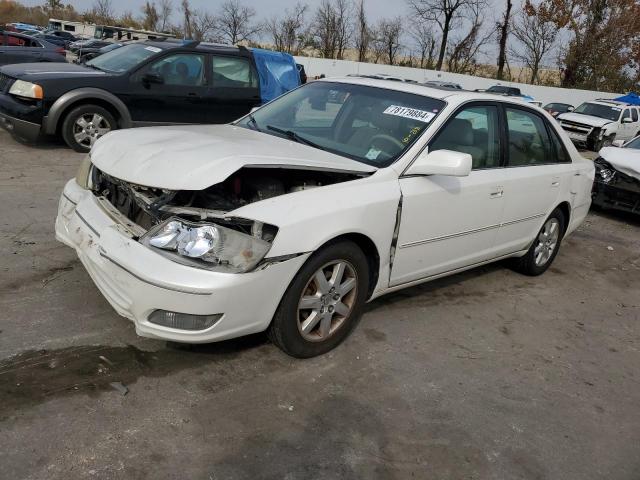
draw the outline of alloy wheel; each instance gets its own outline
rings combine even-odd
[[[298,328],[300,333],[305,340],[316,342],[325,340],[333,335],[344,323],[351,313],[355,305],[357,296],[357,275],[353,266],[345,260],[335,260],[324,265],[314,273],[303,290],[298,305]]]
[[[112,129],[108,119],[97,113],[87,113],[78,117],[74,123],[73,128],[73,135],[76,142],[85,147],[91,147],[95,142],[99,138],[110,131]]]
[[[544,225],[536,240],[536,245],[534,249],[534,260],[537,267],[544,266],[551,258],[559,240],[560,230],[560,221],[556,218],[550,218]]]

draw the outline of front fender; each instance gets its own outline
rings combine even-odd
[[[130,128],[132,123],[131,116],[126,105],[114,94],[102,89],[90,87],[83,87],[66,92],[55,101],[44,120],[44,132],[52,136],[56,132],[59,122],[63,120],[61,117],[67,107],[82,100],[88,100],[97,99],[111,104],[117,111],[121,128]]]
[[[329,241],[342,235],[357,233],[368,237],[375,245],[380,257],[379,279],[388,279],[391,247],[399,202],[401,194],[396,172],[387,167],[366,178],[345,182],[288,194],[247,205],[228,214],[232,216],[246,218],[276,225],[279,229],[267,257],[275,257],[305,252],[313,252]]]

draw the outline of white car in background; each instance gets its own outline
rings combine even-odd
[[[626,141],[640,134],[640,109],[623,102],[612,100],[598,100],[583,103],[572,111],[561,114],[556,117],[562,127],[568,134],[571,140],[576,144],[597,152],[603,147],[612,145],[615,140]]]
[[[132,320],[139,335],[181,342],[210,342],[267,330],[274,343],[294,357],[311,357],[336,347],[355,326],[367,301],[384,294],[510,256],[516,269],[531,276],[543,273],[555,258],[562,239],[582,222],[590,206],[594,165],[580,156],[563,131],[545,111],[509,97],[435,89],[409,83],[363,78],[321,80],[298,88],[230,125],[140,128],[113,132],[98,140],[75,178],[68,182],[61,197],[56,224],[56,238],[74,248],[93,280],[118,313]]]

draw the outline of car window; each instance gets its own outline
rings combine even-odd
[[[625,145],[623,146],[626,148],[636,149],[640,149],[640,137],[636,137],[630,141]]]
[[[553,145],[555,157],[557,163],[570,163],[571,159],[569,156],[563,143],[555,129],[549,126],[549,132],[551,137],[551,141]]]
[[[632,120],[633,122],[637,122],[638,120],[638,113],[637,109],[633,108],[634,109],[631,109],[632,116]]]
[[[477,169],[500,167],[500,141],[498,115],[497,106],[486,105],[488,106],[473,106],[460,111],[453,119],[449,120],[443,129],[429,147],[430,151],[445,149],[471,154],[472,158],[472,168]]]
[[[30,42],[27,40],[23,38],[12,35],[7,35],[8,45],[11,46],[16,46],[21,47],[30,46]]]
[[[631,119],[631,110],[629,109],[625,109],[623,113],[622,120],[629,119]]]
[[[598,104],[586,102],[576,107],[573,113],[578,113],[588,115],[590,115],[613,121],[616,121],[620,118],[621,108]]]
[[[518,109],[507,108],[506,113],[508,133],[508,164],[511,166],[522,166],[549,163],[550,147],[550,142],[543,119],[537,115],[533,113]]]
[[[296,138],[302,143],[312,143],[314,147],[372,165],[382,167],[390,165],[416,141],[446,104],[442,101],[431,97],[383,88],[336,82],[321,81],[307,84],[280,97],[239,121],[236,125],[287,138]]]
[[[204,85],[204,55],[182,53],[184,54],[176,54],[167,56],[156,62],[151,64],[149,69],[149,73],[158,75],[162,78],[165,85],[184,86],[200,86]]]
[[[213,82],[214,87],[241,88],[258,88],[258,79],[254,72],[248,59],[238,57],[212,56]]]

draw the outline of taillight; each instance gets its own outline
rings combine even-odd
[[[65,55],[65,51],[64,48],[60,47],[59,47],[54,51],[57,53],[62,54],[60,55]]]

